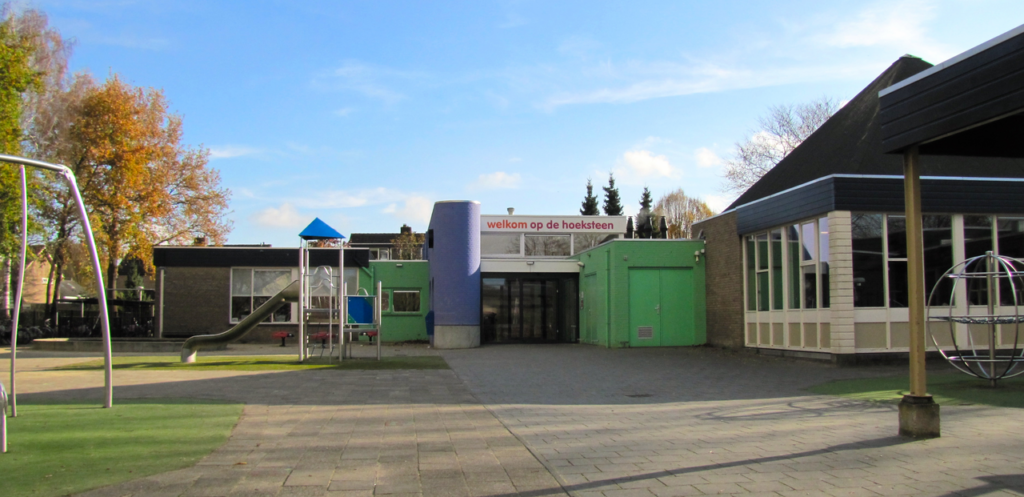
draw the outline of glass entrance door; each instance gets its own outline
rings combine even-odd
[[[526,275],[485,275],[482,279],[482,306],[481,337],[483,342],[576,342],[578,337],[577,274],[530,274]]]

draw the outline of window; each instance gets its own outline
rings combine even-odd
[[[540,256],[570,256],[570,235],[525,235],[524,247],[526,256],[531,256],[535,257]]]
[[[784,294],[783,287],[783,269],[782,264],[783,256],[782,229],[776,229],[769,233],[771,241],[770,246],[770,250],[772,290],[772,310],[779,310],[783,309],[783,298]]]
[[[997,223],[997,240],[999,254],[1019,259],[1024,258],[1024,218],[999,217]],[[1024,307],[1024,291],[1019,278],[999,279],[1000,305],[1007,306],[1014,306],[1014,293],[1016,293],[1016,304]],[[1023,269],[1018,264],[1014,267],[1019,271]]]
[[[817,249],[818,233],[817,227],[814,221],[801,224],[801,234],[800,263],[798,267],[800,272],[799,284],[802,292],[801,307],[805,309],[817,309],[817,282],[816,269],[818,257]]]
[[[572,235],[573,241],[573,253],[576,254],[610,240],[618,238],[618,235],[613,233],[576,233]]]
[[[521,255],[520,239],[522,235],[518,234],[498,233],[481,233],[481,255],[488,256]]]
[[[382,312],[386,312],[390,311],[390,293],[387,291],[382,291],[381,298],[381,308]]]
[[[853,265],[854,307],[885,307],[885,278],[883,248],[883,222],[884,216],[880,214],[870,214],[854,213],[851,218],[852,258]]]
[[[802,301],[801,294],[801,255],[802,253],[800,241],[800,225],[791,225],[787,231],[787,257],[789,285],[789,309],[799,309]]]
[[[288,269],[272,269],[232,268],[231,279],[231,321],[236,322],[248,316],[256,309],[292,282],[292,271]],[[266,321],[271,322],[292,322],[291,304],[286,304],[277,309]]]
[[[398,313],[403,312],[420,312],[420,292],[417,290],[393,290],[394,312]]]
[[[821,218],[749,236],[745,240],[747,280],[747,310],[765,311],[769,310],[827,308],[829,304],[829,238],[827,218]],[[783,298],[788,295],[788,302]]]

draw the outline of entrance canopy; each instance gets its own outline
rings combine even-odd
[[[883,150],[887,153],[902,153],[917,144],[920,155],[952,155],[1018,158],[1024,157],[1024,112],[1024,24],[991,40],[886,89],[880,92]]]

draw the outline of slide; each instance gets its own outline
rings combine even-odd
[[[286,287],[263,304],[233,327],[222,333],[207,335],[199,335],[193,336],[186,340],[181,351],[181,360],[185,363],[194,363],[199,349],[206,347],[236,340],[244,336],[276,311],[280,307],[288,303],[299,302],[300,280],[295,280]]]

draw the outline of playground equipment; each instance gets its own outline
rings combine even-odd
[[[989,381],[992,387],[996,386],[998,380],[1024,374],[1024,369],[1018,370],[1018,365],[1024,362],[1024,348],[1021,343],[1020,324],[1024,319],[1020,308],[1024,287],[1024,261],[988,252],[984,255],[968,259],[947,270],[933,288],[929,296],[926,316],[931,320],[948,323],[944,330],[937,330],[929,325],[929,333],[932,343],[949,363],[961,372]],[[950,303],[946,315],[931,315],[931,307],[943,300]],[[941,296],[940,287],[950,279],[954,282],[947,299],[935,300]],[[971,302],[985,306],[985,314],[970,311]],[[1012,349],[1006,348],[1012,331]]]
[[[300,234],[300,292],[299,327],[300,361],[307,360],[319,346],[321,358],[326,353],[329,361],[334,359],[336,336],[339,362],[350,356],[352,338],[365,333],[371,333],[377,337],[377,358],[380,359],[380,284],[376,295],[364,295],[348,296],[344,275],[344,245],[339,250],[339,274],[335,276],[330,266],[311,266],[310,242],[315,241],[344,239],[342,235],[316,217]],[[327,333],[311,334],[311,326],[323,326],[326,321]],[[338,332],[335,336],[335,322]]]
[[[240,339],[255,328],[263,321],[282,306],[299,301],[299,281],[294,281],[273,296],[234,326],[226,331],[218,334],[192,336],[184,342],[181,353],[181,362],[186,363],[195,363],[197,353],[200,349]]]
[[[317,217],[300,235],[301,241],[299,253],[299,279],[290,283],[234,326],[223,333],[193,336],[186,340],[181,351],[181,362],[194,363],[199,350],[240,339],[283,306],[293,303],[299,303],[298,322],[299,361],[306,361],[318,344],[321,349],[320,357],[326,352],[329,360],[333,360],[335,348],[333,339],[338,338],[339,360],[344,360],[346,339],[357,333],[373,333],[378,339],[377,359],[380,359],[380,283],[376,296],[364,295],[346,298],[344,280],[344,247],[339,248],[339,273],[336,277],[331,266],[310,267],[310,247],[308,242],[314,240],[328,240],[345,238]],[[352,318],[348,312],[349,304],[352,298],[361,299],[353,305],[357,310],[357,318]],[[323,326],[325,321],[328,329],[326,333],[310,334],[310,326]],[[347,324],[340,316],[349,316],[352,322]],[[287,335],[274,334],[276,338],[284,339]],[[370,306],[370,311],[364,310],[367,302]],[[335,336],[335,322],[338,332]]]
[[[20,256],[20,267],[24,268],[26,263],[27,229],[27,185],[25,175],[25,166],[33,167],[58,173],[67,183],[76,203],[87,245],[89,250],[96,279],[97,300],[100,319],[105,365],[105,395],[104,408],[112,407],[112,363],[108,312],[102,272],[87,212],[73,172],[65,166],[11,155],[0,154],[0,161],[19,165],[21,182],[22,222],[21,228],[22,240]],[[16,416],[16,384],[15,380],[16,366],[17,334],[22,292],[24,284],[24,271],[20,271],[11,334],[11,383],[9,401],[12,416]]]

